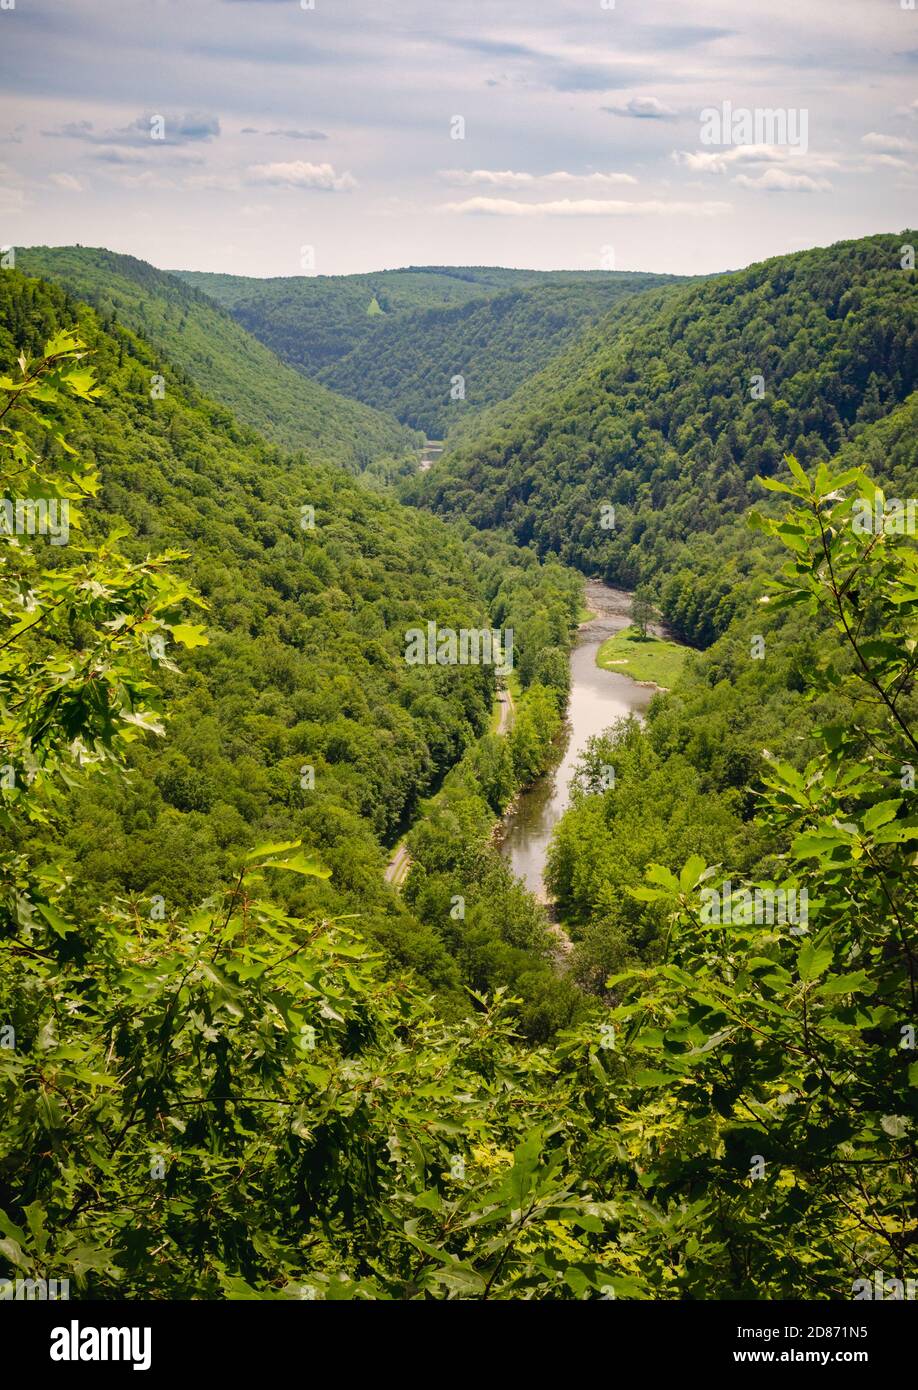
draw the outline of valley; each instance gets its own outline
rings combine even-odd
[[[558,760],[515,800],[504,821],[500,839],[501,851],[514,875],[523,881],[536,898],[545,902],[544,870],[553,830],[571,801],[570,783],[589,742],[619,720],[642,717],[655,691],[623,674],[603,671],[597,664],[598,649],[610,635],[627,627],[631,620],[630,596],[596,581],[586,581],[585,601],[595,616],[581,624],[571,658],[571,684],[564,728],[561,736]]]
[[[918,280],[900,255],[908,230],[812,248],[707,277],[430,266],[355,275],[270,277],[168,271],[103,248],[32,246],[0,273],[0,433],[8,517],[0,578],[1,1039],[0,1084],[7,1118],[0,1158],[2,1248],[20,1272],[68,1277],[83,1296],[102,1299],[535,1300],[843,1300],[865,1267],[902,1272],[914,1265],[916,940],[914,763],[918,753],[918,561],[909,500],[918,492]],[[69,543],[51,546],[15,520],[46,495],[70,507]],[[768,908],[808,894],[804,931]]]

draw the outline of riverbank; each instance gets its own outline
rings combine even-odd
[[[596,661],[600,669],[619,672],[638,682],[666,690],[673,686],[680,675],[689,651],[678,643],[649,631],[643,636],[637,627],[632,625],[615,634],[602,643],[597,652]]]
[[[550,906],[544,882],[545,865],[554,828],[570,803],[570,782],[589,741],[623,717],[642,718],[659,687],[639,682],[613,667],[605,669],[597,664],[597,656],[603,645],[631,626],[631,595],[595,580],[587,580],[584,603],[589,615],[581,624],[571,656],[571,689],[564,734],[560,743],[556,764],[516,797],[503,819],[499,835],[500,850],[514,873],[543,905]]]

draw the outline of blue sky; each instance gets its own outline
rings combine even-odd
[[[297,0],[19,0],[0,14],[0,245],[84,243],[132,253],[159,265],[259,275],[302,274],[302,247],[312,247],[317,272],[334,274],[411,264],[498,264],[537,268],[618,268],[700,273],[743,265],[783,251],[916,224],[918,133],[918,13],[897,0],[617,0],[610,9],[596,0],[318,0],[310,10]],[[807,111],[807,148],[702,145],[700,112],[727,101],[735,107]],[[457,115],[464,119],[465,139],[453,139]]]

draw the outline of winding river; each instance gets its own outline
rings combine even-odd
[[[522,793],[506,816],[501,837],[501,850],[513,871],[540,900],[547,900],[543,877],[548,847],[554,827],[570,803],[569,785],[577,763],[589,739],[629,713],[643,716],[657,687],[640,684],[623,675],[596,666],[596,651],[605,639],[630,624],[631,595],[590,579],[586,585],[586,604],[596,615],[581,626],[571,657],[571,688],[562,756],[556,765]]]

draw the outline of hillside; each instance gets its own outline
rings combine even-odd
[[[98,404],[69,407],[65,428],[72,444],[100,467],[103,489],[86,514],[93,534],[123,521],[139,554],[172,545],[190,552],[183,573],[206,597],[209,645],[182,655],[183,676],[167,679],[173,712],[168,748],[140,742],[132,753],[133,786],[89,787],[76,805],[64,848],[80,868],[84,894],[160,894],[174,907],[193,903],[222,877],[232,856],[257,838],[305,836],[327,854],[334,876],[321,890],[329,910],[359,899],[367,930],[384,932],[390,950],[412,957],[414,939],[423,944],[415,960],[446,985],[452,968],[442,949],[398,908],[383,885],[379,837],[388,837],[488,720],[493,674],[484,668],[407,667],[402,658],[405,628],[431,617],[456,627],[479,625],[486,612],[467,558],[442,522],[421,516],[350,478],[339,468],[267,444],[177,376],[148,345],[117,324],[103,328],[93,310],[77,306],[78,320],[106,389]],[[73,319],[73,306],[61,290],[15,272],[0,276],[0,356],[6,364]],[[151,401],[146,382],[154,369],[166,374],[166,399]],[[303,764],[315,767],[315,790],[300,788]],[[314,507],[315,529],[301,529],[302,506]]]
[[[74,247],[36,247],[17,251],[17,266],[27,274],[42,276],[63,286],[71,295],[94,305],[105,323],[117,321],[139,333],[185,378],[274,443],[306,450],[311,458],[338,464],[353,472],[362,471],[378,460],[403,459],[417,441],[392,418],[338,396],[291,369],[219,307],[192,286],[137,259],[100,248]]]
[[[563,719],[570,638],[583,598],[574,573],[499,534],[408,510],[335,467],[271,445],[183,380],[141,336],[69,299],[59,287],[9,271],[0,278],[4,488],[18,498],[40,482],[68,488],[88,461],[102,472],[68,554],[18,531],[4,545],[0,605],[9,628],[0,665],[4,748],[0,1003],[16,1045],[0,1047],[0,1221],[5,1271],[63,1270],[83,1296],[111,1299],[839,1299],[852,1296],[863,1270],[913,1268],[915,1065],[902,1023],[914,1006],[915,826],[906,791],[915,753],[918,564],[913,536],[856,534],[850,510],[869,480],[834,467],[782,467],[778,483],[792,514],[755,550],[736,509],[677,553],[691,582],[704,582],[713,539],[748,570],[722,637],[686,663],[671,695],[589,743],[547,866],[571,950],[558,974],[545,919],[490,843],[495,817],[544,766]],[[843,464],[869,462],[914,492],[916,393],[882,411],[907,379],[910,326],[869,246],[862,278],[828,313],[818,274],[797,282],[787,381],[810,364],[839,376]],[[493,671],[404,662],[408,625],[479,626],[489,618],[518,634],[512,731],[491,733]],[[657,316],[686,314],[682,289],[614,309],[603,328],[655,335]],[[384,851],[410,821],[411,870],[400,898],[383,880]],[[754,878],[756,907],[790,891],[813,917],[739,915]],[[758,603],[783,544],[785,602]],[[185,622],[186,578],[204,595],[203,632]],[[717,329],[725,303],[717,285],[692,322]],[[758,308],[786,336],[779,278]],[[91,351],[90,370],[65,334],[75,317]],[[597,371],[576,399],[584,408],[607,387]],[[159,363],[167,394],[152,400],[146,385]],[[68,790],[48,801],[49,779],[63,769]],[[166,740],[151,736],[162,705]]]
[[[454,424],[465,422],[472,413],[511,395],[530,376],[539,371],[620,299],[660,283],[657,276],[611,277],[560,284],[547,278],[545,283],[496,293],[455,306],[400,314],[379,321],[347,355],[324,369],[319,378],[333,389],[395,414],[400,420],[434,438],[442,438]],[[461,374],[464,397],[452,400],[452,380]]]
[[[387,961],[410,965],[455,1009],[464,1007],[463,983],[504,984],[533,999],[533,1027],[555,993],[542,919],[486,846],[494,814],[479,788],[463,836],[449,835],[450,853],[467,852],[470,866],[452,874],[472,904],[484,893],[475,876],[487,872],[488,902],[477,910],[476,942],[459,953],[448,939],[438,905],[408,912],[384,883],[384,843],[391,843],[468,751],[475,751],[475,777],[491,788],[485,768],[495,758],[505,799],[548,758],[567,678],[563,647],[580,599],[577,577],[502,542],[466,548],[452,528],[329,464],[272,446],[174,372],[143,339],[68,298],[58,287],[15,272],[0,277],[0,360],[10,363],[76,317],[106,389],[99,402],[69,406],[64,431],[82,459],[95,461],[103,489],[86,511],[89,537],[126,526],[135,556],[169,546],[190,552],[181,572],[207,600],[208,645],[181,655],[181,677],[162,673],[171,709],[168,747],[144,740],[131,750],[132,784],[91,783],[75,800],[61,844],[79,870],[79,903],[158,894],[175,910],[191,906],[225,880],[236,857],[256,840],[308,839],[333,872],[310,896],[327,913],[357,912],[363,933],[383,944]],[[487,628],[489,602],[494,595],[514,632],[523,741],[477,750],[476,739],[490,724],[496,677],[489,665],[408,665],[405,658],[406,630],[432,623],[454,630]],[[154,365],[167,376],[165,398],[152,401],[145,386]],[[559,989],[569,1014],[578,991]],[[557,685],[557,698],[544,691],[539,681]]]
[[[377,358],[372,347],[380,333],[385,334],[393,318],[400,321],[405,332],[396,334],[398,350],[412,352],[410,325],[417,314],[470,304],[506,291],[545,287],[578,287],[584,298],[570,303],[585,303],[591,289],[597,290],[597,313],[608,303],[606,296],[610,285],[638,291],[667,277],[603,271],[577,272],[539,272],[490,267],[411,267],[406,269],[344,276],[307,276],[261,279],[179,271],[174,273],[227,308],[248,331],[272,348],[279,357],[309,376],[316,376],[358,348],[370,354],[373,374],[381,377],[387,366],[385,336]],[[357,395],[355,376],[349,370],[344,378]],[[443,350],[440,335],[435,332],[433,345],[438,354]],[[415,386],[409,382],[409,403],[414,401]]]
[[[686,563],[713,591],[682,629],[692,639],[710,641],[729,616],[736,576],[723,573],[721,552],[709,540],[756,499],[755,474],[774,475],[785,452],[793,452],[806,465],[832,456],[907,397],[918,385],[918,279],[899,265],[902,236],[882,235],[774,259],[740,272],[627,301],[513,397],[482,415],[428,475],[409,484],[410,496],[442,512],[461,514],[478,527],[506,526],[520,540],[625,587],[674,572]],[[739,561],[744,546],[727,539],[732,559]]]

